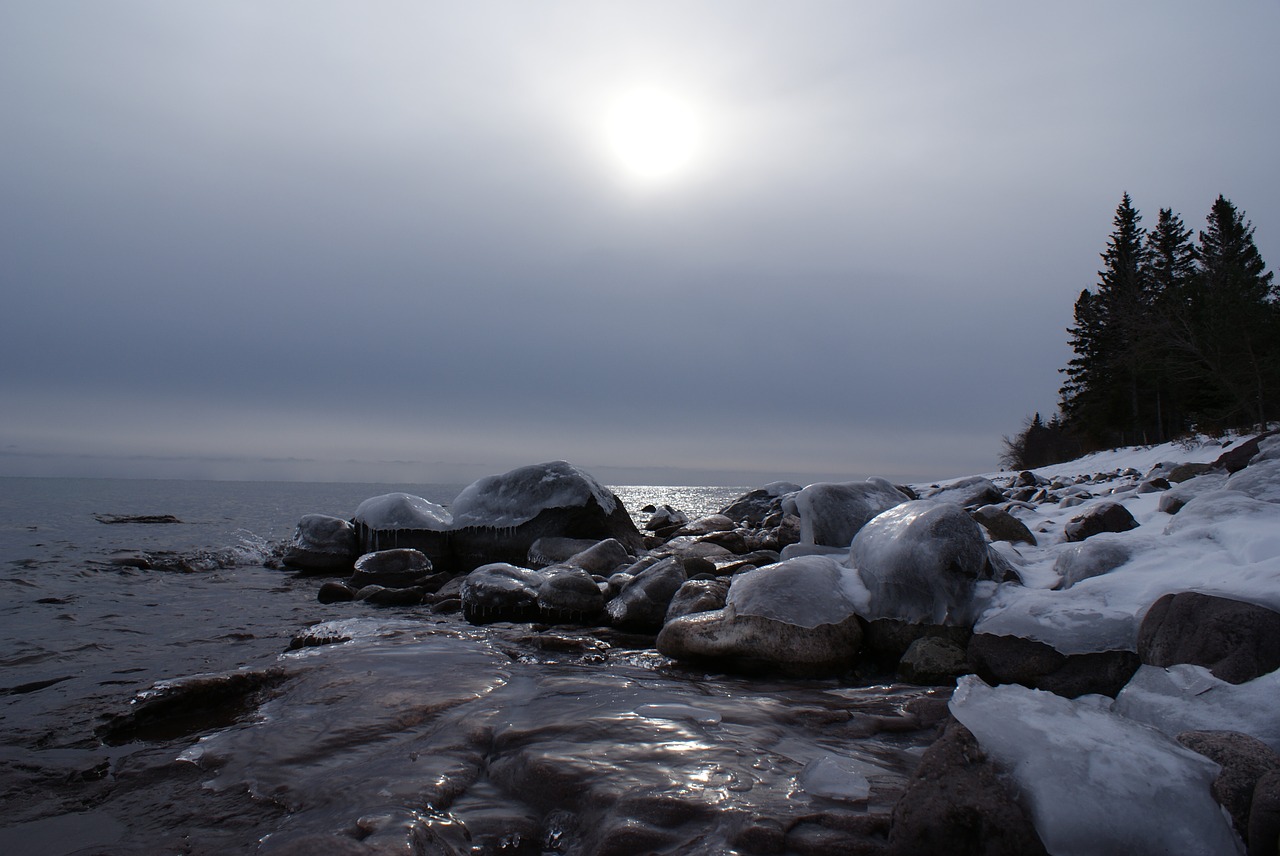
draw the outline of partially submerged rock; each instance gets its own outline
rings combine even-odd
[[[350,569],[358,553],[355,527],[348,520],[320,514],[307,514],[301,518],[296,528],[292,543],[286,550],[282,560],[284,565],[309,573],[339,573]]]

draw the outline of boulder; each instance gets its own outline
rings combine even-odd
[[[340,573],[350,570],[358,553],[356,531],[350,522],[339,518],[317,514],[308,514],[301,518],[296,528],[293,541],[287,549],[282,560],[285,565],[308,573]]]
[[[968,508],[974,508],[1004,501],[1005,497],[1002,491],[990,480],[980,476],[975,476],[956,481],[952,483],[925,493],[922,498],[953,503]]]
[[[432,571],[432,564],[423,553],[415,549],[399,548],[364,554],[356,560],[353,574],[347,584],[357,589],[370,585],[398,588],[410,587],[420,584]]]
[[[551,565],[564,563],[574,556],[587,550],[599,543],[594,539],[583,539],[556,537],[545,537],[538,539],[531,544],[527,557],[528,566],[535,569]]]
[[[835,483],[817,483],[804,488],[783,504],[784,511],[793,510],[800,520],[800,544],[834,547],[848,547],[859,530],[870,520],[880,513],[909,500],[906,495],[882,478],[863,482]]]
[[[1059,575],[1059,581],[1054,588],[1060,590],[1068,589],[1083,580],[1105,574],[1126,563],[1132,555],[1132,547],[1124,541],[1105,534],[1065,547],[1059,554],[1052,569]]]
[[[993,505],[978,507],[972,514],[975,520],[987,530],[991,540],[1013,543],[1024,543],[1035,546],[1038,542],[1027,526],[1003,508]]]
[[[1265,774],[1255,786],[1251,807],[1247,839],[1249,856],[1271,856],[1280,850],[1280,772],[1272,772]]]
[[[669,557],[640,571],[627,581],[620,591],[606,606],[606,610],[614,626],[626,629],[650,632],[657,632],[663,625],[670,602],[676,593],[687,580],[687,575],[679,559],[675,557]]]
[[[1104,532],[1111,532],[1115,533],[1127,531],[1137,528],[1138,523],[1123,505],[1113,502],[1104,502],[1095,506],[1085,513],[1072,519],[1065,527],[1065,539],[1070,542],[1078,542]]]
[[[1211,790],[1214,797],[1230,814],[1236,829],[1246,841],[1249,833],[1250,813],[1257,784],[1268,773],[1280,772],[1280,755],[1260,740],[1242,733],[1229,731],[1187,731],[1179,734],[1176,739],[1179,743],[1219,764],[1222,769],[1213,783]]]
[[[605,605],[605,598],[598,585],[587,570],[569,565],[551,566],[542,572],[543,579],[537,591],[536,604],[540,621],[559,624],[568,623],[592,624],[600,617]]]
[[[460,594],[464,619],[473,624],[485,624],[498,621],[530,621],[538,616],[538,592],[544,579],[541,573],[506,563],[491,563],[477,568],[468,574],[461,585]]]
[[[1207,667],[1217,678],[1230,683],[1239,684],[1280,669],[1280,613],[1258,605],[1193,591],[1163,596],[1151,606],[1140,624],[1137,647],[1142,663],[1164,668],[1179,663],[1187,663]]]
[[[1211,466],[1216,469],[1222,469],[1230,473],[1234,473],[1246,468],[1259,451],[1261,443],[1266,439],[1280,434],[1280,430],[1272,430],[1237,444],[1221,455]]]
[[[775,482],[762,488],[750,492],[738,498],[720,510],[720,514],[724,515],[739,523],[755,528],[763,526],[766,518],[781,511],[782,497],[802,490],[801,486],[788,482]]]
[[[861,630],[857,617],[852,615],[840,623],[805,627],[756,615],[739,615],[731,604],[722,609],[681,616],[667,622],[658,635],[656,645],[659,652],[674,659],[695,662],[710,661],[727,670],[777,670],[791,675],[810,676],[843,672],[854,664],[861,640]]]
[[[1065,655],[1044,642],[1013,636],[977,633],[970,640],[967,652],[968,661],[975,673],[990,685],[1017,684],[1030,688],[1049,691],[1066,698],[1076,698],[1082,695],[1097,694],[1115,697],[1139,668],[1140,662],[1135,653],[1121,650]]]
[[[852,542],[848,561],[859,572],[871,596],[867,618],[895,618],[907,621],[940,624],[971,624],[971,605],[975,582],[985,575],[989,566],[986,542],[978,524],[958,505],[925,499],[905,502],[875,517],[862,528]]]
[[[863,657],[873,661],[879,669],[893,671],[911,646],[920,639],[931,637],[941,638],[957,646],[963,651],[972,635],[970,628],[929,624],[915,624],[894,619],[875,619],[864,623]]]
[[[947,639],[935,636],[925,636],[913,642],[905,652],[898,665],[898,675],[903,680],[920,685],[951,685],[960,676],[970,672],[964,648]]]
[[[887,852],[892,856],[915,856],[919,854],[951,854],[955,856],[1032,856],[1047,853],[1028,814],[1023,809],[1002,771],[982,750],[971,731],[952,719],[932,746],[922,756],[919,767],[893,810]]]
[[[726,576],[711,580],[701,580],[689,579],[679,588],[669,604],[664,622],[686,615],[717,610],[724,608],[730,584],[730,580]]]
[[[368,498],[358,506],[353,519],[359,550],[364,553],[394,548],[415,548],[437,564],[448,562],[449,531],[452,525],[452,517],[445,508],[415,495],[397,492]]]
[[[654,509],[644,528],[654,532],[673,531],[689,522],[687,514],[665,504]]]
[[[569,557],[564,563],[584,570],[591,574],[608,574],[625,564],[629,564],[633,558],[619,540],[610,538],[603,540]]]
[[[465,570],[496,561],[512,564],[525,561],[532,545],[541,538],[552,537],[600,540],[615,538],[628,552],[643,549],[643,541],[628,512],[614,494],[589,475],[563,460],[528,466],[478,480],[463,490],[453,502],[453,528],[450,533],[451,559],[456,569]]]
[[[1170,483],[1181,483],[1213,470],[1213,465],[1204,463],[1182,463],[1176,465],[1170,469],[1165,477]]]

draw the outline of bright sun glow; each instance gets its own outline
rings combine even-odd
[[[642,91],[629,94],[615,103],[607,118],[607,132],[610,146],[625,168],[633,177],[645,180],[663,179],[680,173],[688,166],[696,152],[698,144],[698,129],[695,117],[689,106],[680,100],[656,91]]]

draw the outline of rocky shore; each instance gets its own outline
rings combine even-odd
[[[831,677],[851,687],[896,681],[955,690],[937,722],[937,737],[891,813],[869,813],[858,828],[827,836],[843,852],[928,853],[1276,853],[1280,824],[1280,534],[1280,436],[1127,451],[1033,472],[995,474],[930,485],[894,485],[880,479],[841,484],[770,484],[698,520],[668,506],[645,508],[640,528],[618,499],[591,476],[564,461],[530,466],[474,483],[447,508],[404,493],[370,498],[348,519],[305,515],[283,562],[301,573],[335,577],[318,587],[323,603],[354,601],[460,615],[472,625],[524,624],[549,638],[569,628],[603,628],[651,639],[655,652],[687,668],[766,677]],[[860,774],[837,767],[824,772],[825,785],[856,804]],[[746,837],[742,852],[784,852],[778,840]]]

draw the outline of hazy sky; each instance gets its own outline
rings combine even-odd
[[[566,458],[614,483],[748,483],[882,476],[917,481],[995,469],[1000,443],[1031,411],[1054,412],[1074,298],[1095,279],[1115,208],[1126,190],[1152,225],[1160,207],[1173,207],[1197,230],[1219,192],[1246,212],[1265,260],[1280,262],[1280,77],[1275,58],[1280,2],[1123,2],[561,2],[0,0],[0,474],[465,481],[527,463]],[[637,92],[666,105],[671,117],[634,114]]]

